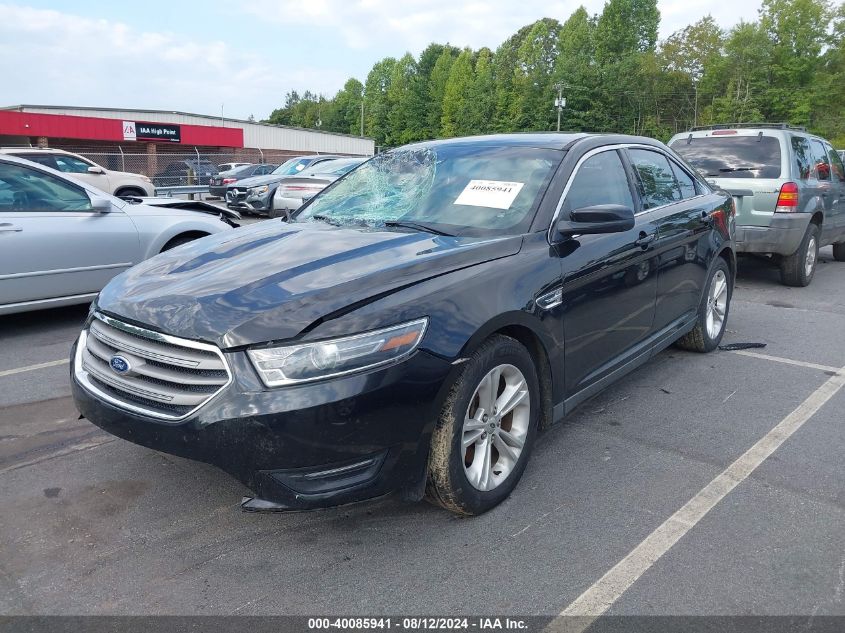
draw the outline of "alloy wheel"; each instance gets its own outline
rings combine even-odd
[[[486,374],[477,386],[468,406],[463,425],[461,438],[464,468],[468,480],[473,487],[482,491],[492,490],[505,481],[518,462],[526,441],[530,424],[530,396],[528,384],[522,372],[514,365],[504,364],[496,367]]]
[[[719,335],[724,325],[727,310],[728,292],[728,287],[727,278],[723,270],[717,270],[712,279],[708,293],[706,321],[706,327],[708,336],[712,339],[716,339]]]
[[[816,262],[817,254],[816,242],[815,238],[811,236],[807,246],[807,252],[804,263],[805,269],[805,276],[809,278],[813,273],[814,267]]]

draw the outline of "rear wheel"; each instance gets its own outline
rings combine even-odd
[[[845,242],[833,244],[833,255],[835,260],[841,262],[845,262]]]
[[[464,370],[453,387],[442,411],[432,437],[426,493],[428,500],[458,514],[477,515],[489,510],[506,498],[520,479],[527,463],[537,429],[541,406],[536,368],[526,348],[512,338],[498,335],[485,342],[466,364]]]
[[[788,286],[805,287],[810,284],[814,275],[818,259],[819,241],[819,226],[812,222],[808,227],[801,244],[795,253],[789,256],[783,257],[780,262],[781,282]]]
[[[706,291],[699,307],[698,317],[694,329],[677,341],[677,345],[683,349],[704,353],[714,350],[720,343],[726,326],[731,296],[731,278],[730,269],[726,261],[719,258],[709,277]]]

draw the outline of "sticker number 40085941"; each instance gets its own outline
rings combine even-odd
[[[455,201],[454,204],[485,207],[508,210],[525,183],[484,180],[471,180]]]

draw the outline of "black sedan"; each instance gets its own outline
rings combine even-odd
[[[271,173],[280,165],[274,164],[249,164],[237,167],[230,170],[220,172],[216,175],[211,177],[209,181],[209,194],[218,197],[225,198],[228,186],[234,184],[239,180],[256,176],[263,176]]]
[[[641,137],[575,134],[527,134],[466,138],[415,144],[381,154],[335,182],[301,207],[288,224],[278,219],[199,240],[146,261],[114,279],[101,293],[72,353],[72,388],[79,411],[95,424],[132,442],[219,465],[256,491],[242,506],[248,510],[306,509],[356,501],[396,491],[411,499],[426,498],[455,512],[474,516],[495,506],[511,493],[522,475],[538,431],[562,419],[579,404],[672,344],[701,353],[715,349],[725,330],[736,268],[733,241],[734,205],[730,196],[707,185],[683,160],[659,142]]]

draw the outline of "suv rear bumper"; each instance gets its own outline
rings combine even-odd
[[[735,235],[736,247],[738,252],[758,253],[770,253],[782,255],[790,255],[796,252],[800,245],[811,219],[811,214],[805,213],[777,213],[773,215],[769,226],[737,225]]]

